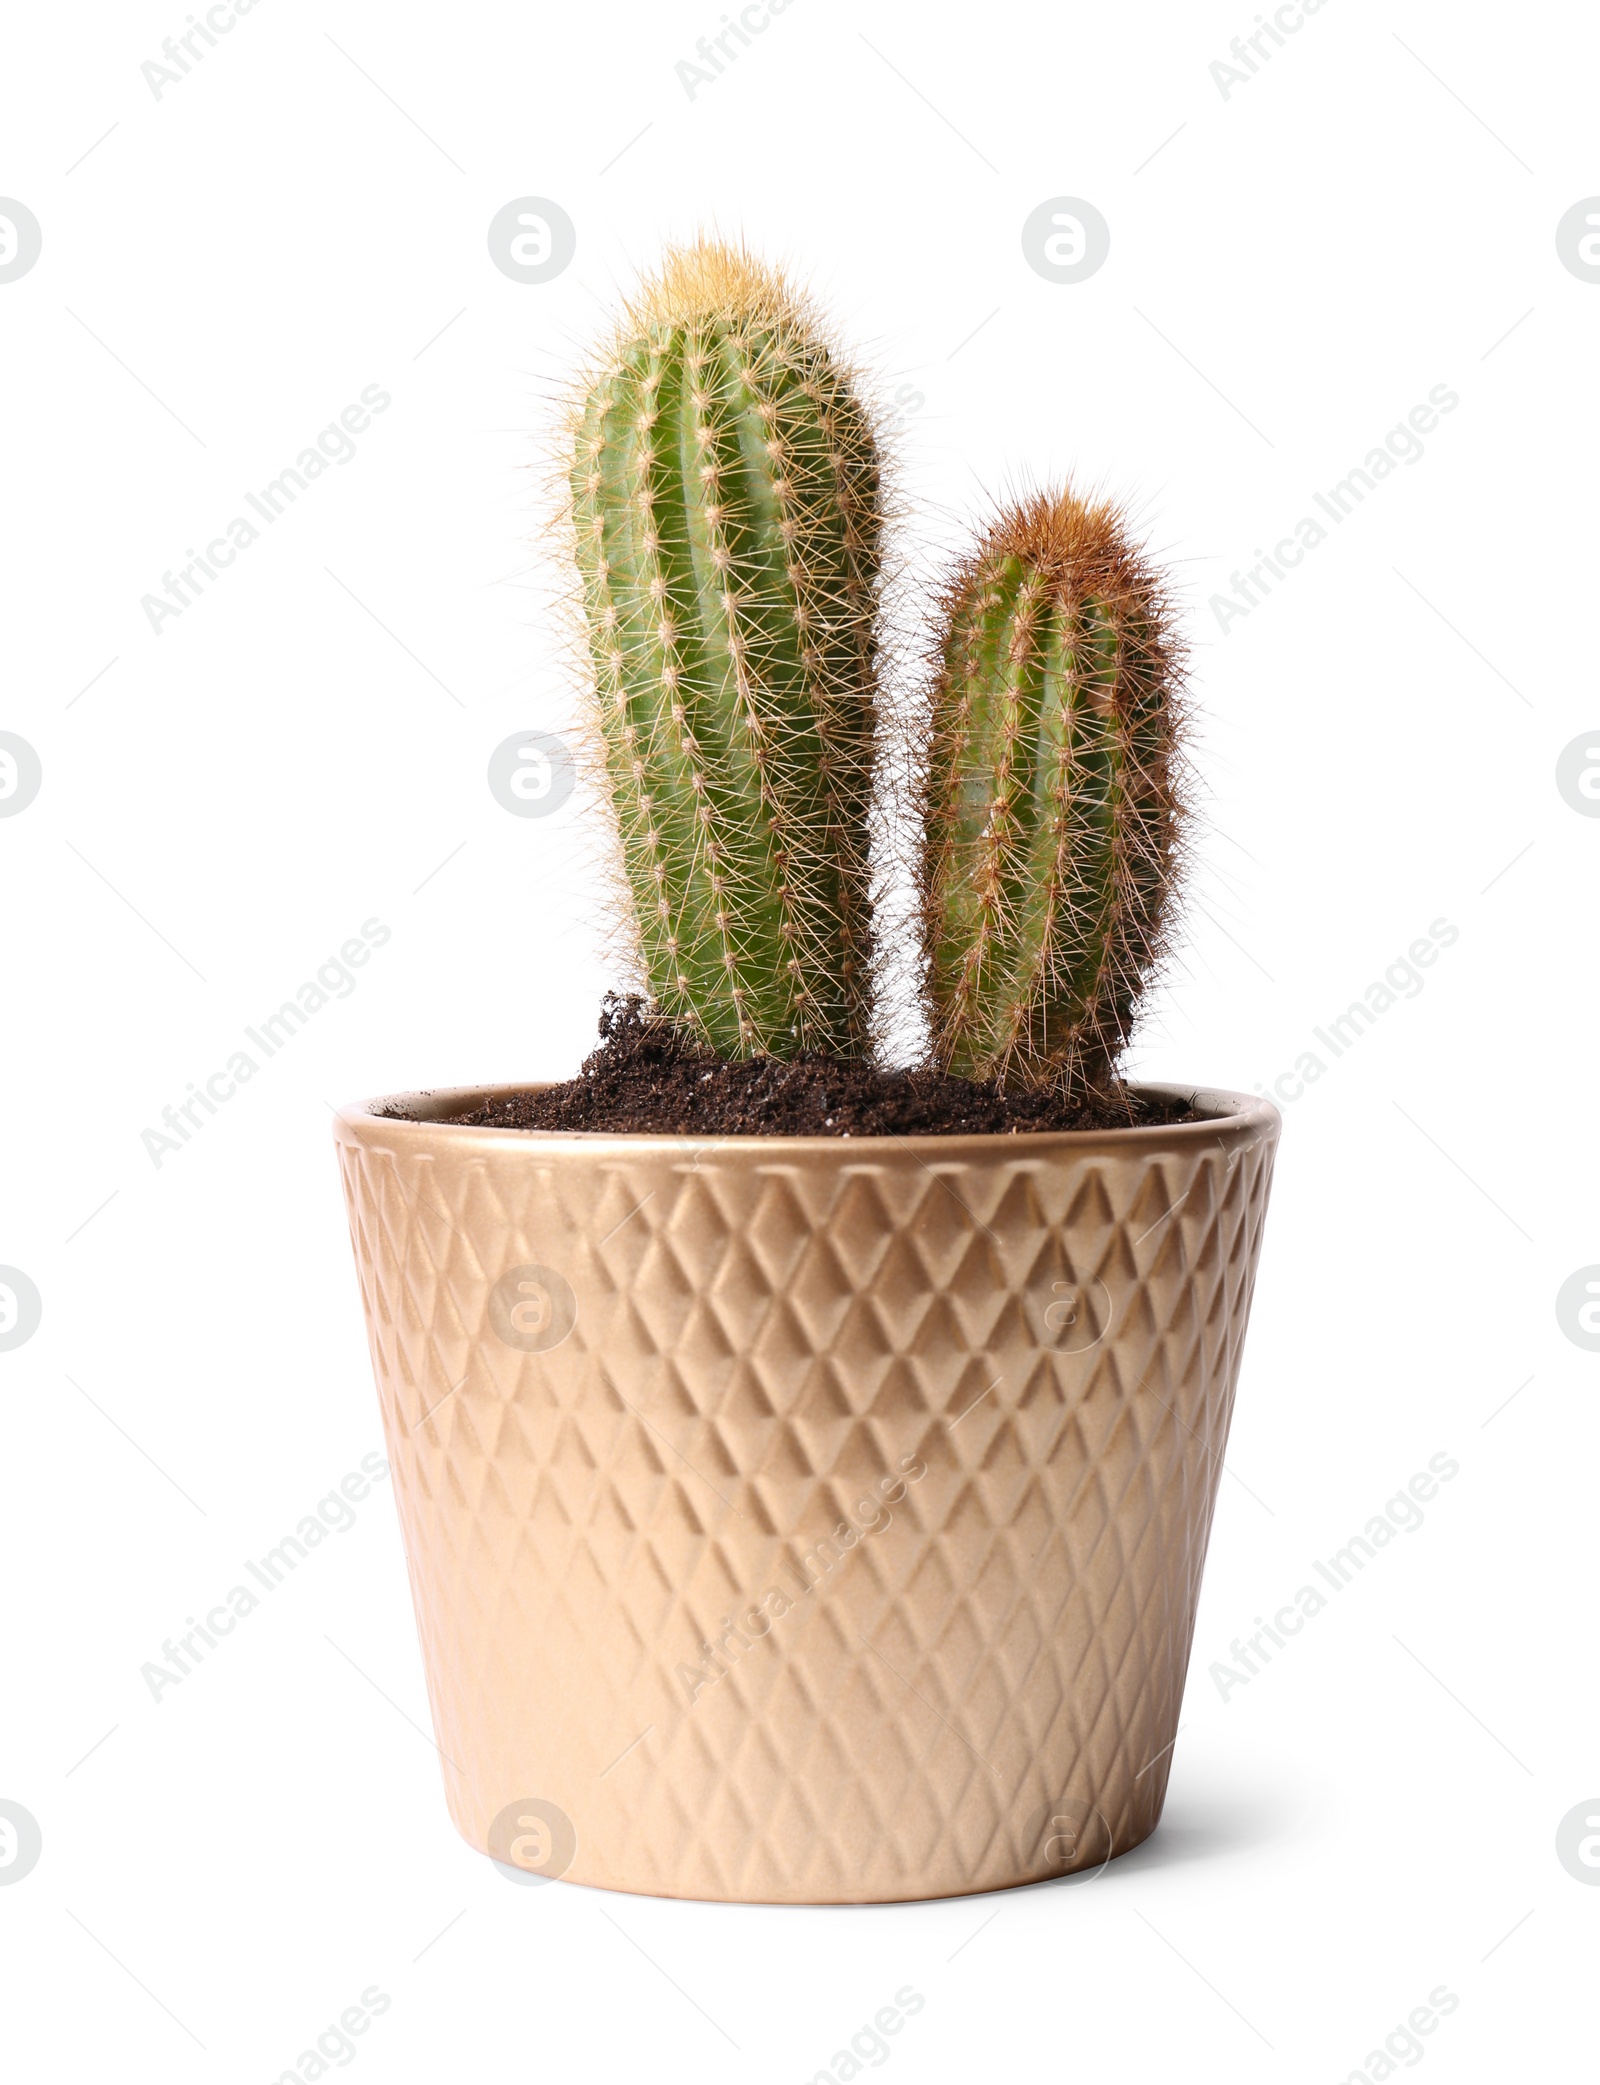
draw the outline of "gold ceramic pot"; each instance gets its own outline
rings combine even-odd
[[[438,1121],[511,1089],[465,1089],[349,1106],[335,1130],[449,1808],[461,1834],[514,1871],[673,1897],[801,1903],[883,1902],[990,1890],[1097,1867],[1146,1838],[1161,1814],[1280,1123],[1270,1103],[1221,1091],[1196,1094],[1197,1123],[1117,1132],[851,1139],[646,1137],[454,1128]]]

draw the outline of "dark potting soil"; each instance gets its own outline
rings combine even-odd
[[[730,1062],[647,1015],[642,1000],[607,995],[600,1023],[601,1042],[574,1079],[536,1091],[510,1094],[474,1110],[438,1119],[463,1125],[523,1129],[653,1134],[855,1136],[1019,1133],[1164,1125],[1200,1119],[1183,1099],[1144,1099],[1125,1089],[1083,1105],[1068,1106],[1051,1093],[1015,1092],[929,1070],[887,1071],[859,1061],[820,1056]]]

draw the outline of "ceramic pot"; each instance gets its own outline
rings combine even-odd
[[[1167,1128],[986,1137],[734,1138],[509,1132],[441,1123],[505,1089],[465,1089],[352,1105],[336,1119],[337,1140],[448,1805],[459,1831],[513,1873],[676,1897],[795,1903],[884,1902],[983,1891],[1097,1868],[1153,1831],[1162,1808],[1263,1224],[1280,1117],[1268,1102],[1218,1091],[1193,1096],[1201,1120]]]

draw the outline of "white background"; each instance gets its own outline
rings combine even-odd
[[[0,290],[6,438],[4,727],[38,749],[44,789],[0,834],[11,1011],[1,1259],[38,1283],[42,1328],[0,1361],[6,1671],[0,1793],[40,1820],[44,1856],[0,1901],[6,2067],[24,2078],[276,2080],[373,1983],[393,2000],[348,2059],[360,2078],[811,2079],[904,1984],[926,1996],[887,2058],[895,2078],[1347,2079],[1441,1983],[1460,2003],[1409,2059],[1439,2079],[1585,2076],[1599,1897],[1558,1863],[1557,1824],[1600,1788],[1592,1632],[1598,1360],[1557,1329],[1557,1287],[1600,1255],[1592,1188],[1593,887],[1600,828],[1557,794],[1557,754],[1600,720],[1592,644],[1598,287],[1560,265],[1555,224],[1600,185],[1593,118],[1600,25],[1588,10],[1330,1],[1226,97],[1212,75],[1253,5],[926,7],[799,0],[692,100],[675,72],[721,7],[260,3],[158,101],[140,73],[187,12],[135,2],[17,12],[0,81],[0,185],[43,225],[39,264]],[[740,1909],[507,1885],[447,1822],[389,1489],[157,1704],[139,1670],[380,1442],[327,1105],[399,1087],[568,1074],[587,1048],[607,971],[580,799],[547,822],[508,817],[484,784],[495,745],[571,715],[536,496],[562,373],[663,239],[714,223],[801,270],[902,406],[910,542],[931,557],[1007,478],[1075,471],[1133,497],[1187,599],[1206,799],[1186,959],[1140,1036],[1137,1070],[1243,1088],[1269,1083],[1436,918],[1460,935],[1409,997],[1286,1109],[1281,1159],[1165,1824],[1093,1885],[874,1910]],[[393,404],[206,596],[154,635],[139,603],[371,383]],[[393,930],[358,980],[158,1169],[140,1136],[370,917]],[[1290,1648],[1224,1701],[1207,1670],[1440,1452],[1460,1474]],[[1223,632],[1209,600],[1442,383],[1461,403],[1275,594]],[[556,198],[578,226],[574,264],[543,287],[497,273],[484,239],[495,210],[525,194]],[[1112,227],[1107,265],[1068,287],[1026,266],[1022,220],[1055,195],[1089,198]]]

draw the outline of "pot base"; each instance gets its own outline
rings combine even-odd
[[[1006,1879],[939,1889],[910,1890],[899,1894],[780,1896],[733,1895],[704,1891],[676,1890],[617,1881],[607,1881],[572,1870],[560,1876],[541,1874],[537,1865],[498,1859],[488,1847],[462,1835],[474,1850],[493,1860],[508,1880],[521,1884],[558,1881],[607,1893],[688,1902],[823,1908],[852,1908],[883,1904],[937,1902],[955,1898],[1061,1885],[1083,1885],[1101,1878],[1112,1862],[1137,1849],[1153,1836],[1159,1824],[1159,1816],[1135,1837],[1103,1856]]]

